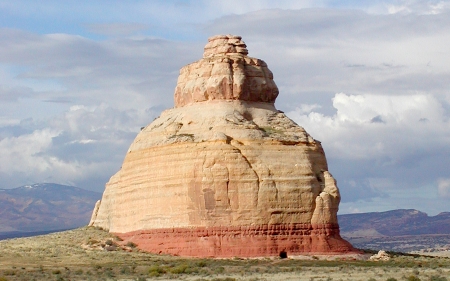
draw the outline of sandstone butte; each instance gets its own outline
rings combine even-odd
[[[122,167],[107,183],[102,199],[96,204],[90,225],[104,228],[127,241],[135,242],[140,249],[150,252],[199,257],[252,257],[277,256],[283,252],[290,256],[309,254],[334,254],[351,253],[356,251],[349,243],[340,237],[337,216],[340,194],[335,180],[328,171],[327,162],[321,144],[273,105],[279,92],[265,61],[248,56],[246,45],[239,36],[219,35],[210,38],[204,50],[203,58],[181,69],[174,95],[175,107],[167,110],[139,133],[127,152]]]

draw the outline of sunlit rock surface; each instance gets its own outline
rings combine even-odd
[[[337,214],[340,197],[336,182],[329,172],[324,152],[319,141],[315,140],[303,129],[274,107],[278,91],[270,71],[262,60],[249,57],[245,44],[239,36],[221,35],[210,38],[202,59],[182,68],[175,91],[175,108],[167,110],[139,133],[126,154],[122,167],[108,182],[101,202],[96,205],[90,224],[103,228],[137,244],[142,249],[151,252],[203,257],[243,257],[276,256],[283,251],[290,255],[310,253],[344,253],[354,251],[353,247],[340,237]]]

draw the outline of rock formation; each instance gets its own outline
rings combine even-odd
[[[237,36],[227,36],[219,35],[209,39],[209,43],[205,47],[203,59],[182,68],[180,74],[175,92],[175,107],[182,107],[197,102],[201,102],[211,100],[236,100],[256,102],[263,102],[274,103],[278,93],[278,89],[273,80],[273,73],[267,68],[267,64],[261,60],[247,56],[248,52],[245,43]]]
[[[90,225],[101,227],[137,244],[139,248],[150,252],[203,257],[236,257],[278,256],[283,250],[287,255],[353,252],[354,248],[340,237],[337,214],[340,197],[336,182],[328,171],[326,159],[321,144],[274,106],[278,91],[271,72],[263,61],[249,56],[244,42],[236,35],[210,37],[202,59],[182,68],[175,91],[175,108],[167,110],[140,132],[128,150],[121,169],[108,182],[101,202],[96,205]]]
[[[380,250],[377,254],[370,256],[369,259],[371,261],[389,261],[390,259],[390,255],[385,252],[384,250]]]

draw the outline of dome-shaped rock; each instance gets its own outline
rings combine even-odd
[[[202,59],[181,69],[175,93],[175,108],[164,111],[159,117],[140,132],[128,150],[121,169],[108,181],[102,200],[96,205],[90,225],[104,228],[150,252],[175,254],[183,256],[222,257],[236,257],[278,256],[282,252],[292,255],[310,253],[342,253],[355,251],[353,247],[340,237],[337,214],[340,197],[336,182],[328,171],[326,159],[321,144],[273,106],[278,92],[271,72],[263,61],[247,56],[246,44],[238,36],[222,35],[210,38]]]

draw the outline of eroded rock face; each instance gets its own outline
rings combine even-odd
[[[209,38],[209,42],[205,47],[203,59],[183,67],[180,72],[175,92],[175,107],[182,107],[197,102],[212,100],[236,100],[274,103],[279,92],[277,87],[273,80],[273,74],[268,68],[266,63],[260,59],[252,58],[247,56],[248,52],[245,44],[239,36],[225,35],[220,35]]]
[[[340,237],[336,214],[338,209],[340,197],[336,182],[328,171],[325,155],[319,141],[315,140],[303,129],[275,108],[273,104],[278,92],[267,66],[259,60],[247,57],[247,49],[239,36],[217,36],[210,39],[206,46],[203,59],[182,69],[175,93],[176,107],[167,111],[140,132],[128,150],[121,170],[111,178],[107,185],[101,201],[96,207],[90,224],[101,227],[137,244],[140,248],[151,252],[204,257],[233,257],[278,256],[282,250],[289,255],[309,253],[341,253],[354,251],[353,247]],[[245,69],[256,65],[248,62],[259,62],[258,71],[250,72]],[[258,81],[258,87],[249,87],[248,81]],[[255,72],[260,73],[257,80],[252,80]],[[236,78],[235,69],[243,69]],[[235,61],[241,62],[234,68]]]

